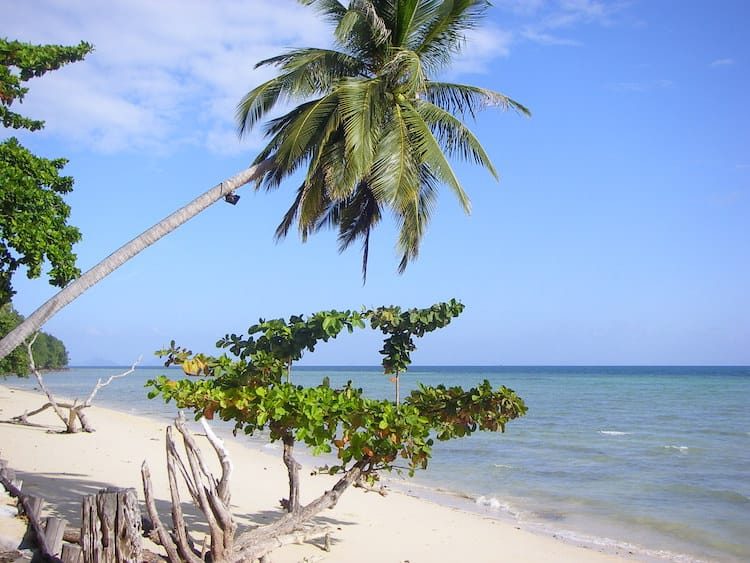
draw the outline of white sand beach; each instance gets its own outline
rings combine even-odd
[[[393,490],[385,497],[357,488],[345,492],[337,506],[321,515],[321,520],[334,526],[331,552],[326,552],[314,544],[290,545],[274,551],[270,558],[277,563],[305,561],[348,562],[448,562],[459,561],[486,562],[508,561],[521,562],[563,561],[588,562],[621,561],[628,557],[602,553],[524,530],[513,524],[444,506]],[[72,526],[80,526],[81,497],[107,487],[134,487],[143,499],[140,465],[146,459],[150,467],[163,519],[168,523],[164,422],[92,406],[88,415],[97,433],[65,435],[49,432],[63,427],[50,411],[33,419],[43,425],[35,427],[0,423],[0,454],[23,480],[23,490],[47,500],[46,512],[68,519]],[[273,455],[245,446],[238,440],[226,440],[235,468],[231,484],[233,511],[241,526],[251,521],[261,522],[280,513],[279,500],[287,494],[286,473],[279,454]],[[42,405],[43,395],[0,386],[0,421]],[[303,467],[302,502],[311,500],[332,484],[331,477],[309,476],[311,467]],[[0,535],[5,545],[12,543],[23,528],[6,516],[1,516]]]

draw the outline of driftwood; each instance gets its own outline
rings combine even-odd
[[[33,357],[32,348],[37,336],[36,334],[27,345],[30,369],[34,375],[40,388],[47,397],[48,402],[39,408],[31,412],[26,412],[11,419],[12,421],[24,424],[31,424],[28,418],[51,408],[66,427],[65,433],[75,433],[79,431],[78,422],[80,422],[80,429],[90,433],[96,431],[91,425],[84,411],[91,406],[96,394],[115,380],[129,375],[135,371],[136,367],[140,362],[141,358],[134,362],[130,368],[124,372],[111,376],[104,381],[100,377],[85,401],[80,403],[76,400],[72,403],[60,402],[56,400],[46,385],[43,376],[36,366]],[[68,409],[67,415],[62,409]]]
[[[40,514],[44,501],[40,498],[22,493],[20,481],[16,480],[14,471],[8,468],[6,460],[0,460],[0,482],[12,497],[16,498],[19,506],[25,515],[28,521],[29,530],[26,537],[37,545],[42,560],[57,563],[62,561],[59,557],[61,551],[62,535],[66,522],[56,518],[49,518],[43,523]]]
[[[228,555],[232,552],[236,525],[230,511],[229,481],[232,471],[232,464],[222,442],[202,418],[202,422],[206,435],[221,463],[222,473],[218,480],[208,469],[201,452],[186,425],[182,413],[174,423],[182,438],[187,464],[178,451],[171,427],[167,427],[166,440],[167,466],[172,504],[172,533],[167,531],[157,512],[147,462],[142,464],[142,475],[147,509],[160,544],[166,549],[169,561],[175,563],[182,561],[197,563],[205,560],[204,548],[199,550],[192,540],[183,516],[177,478],[178,473],[186,484],[193,503],[203,514],[208,524],[210,535],[209,549],[212,562],[228,561]]]
[[[38,554],[32,559],[56,563],[112,563],[116,562],[155,563],[163,561],[162,556],[141,548],[141,515],[134,489],[106,489],[95,495],[84,498],[82,505],[83,529],[70,528],[64,519],[49,517],[42,519],[40,515],[44,502],[41,498],[22,493],[20,481],[15,478],[15,472],[7,466],[7,462],[0,459],[0,482],[13,497],[17,498],[20,509],[28,520],[28,529],[22,544],[38,546]],[[11,561],[24,561],[24,557],[18,550],[7,554]],[[4,554],[0,554],[0,562],[5,561]]]
[[[245,531],[238,535],[229,504],[229,481],[233,467],[225,447],[208,425],[205,419],[200,419],[207,437],[221,463],[222,473],[219,479],[208,471],[203,455],[186,425],[181,413],[174,425],[182,437],[184,456],[178,451],[171,426],[167,428],[167,467],[170,487],[172,527],[168,530],[157,512],[149,468],[145,461],[141,467],[147,509],[154,528],[151,537],[163,546],[170,562],[198,563],[209,560],[215,563],[229,563],[258,560],[265,561],[272,550],[287,544],[304,542],[314,538],[324,537],[324,549],[330,549],[330,527],[310,524],[314,517],[323,510],[334,507],[342,493],[362,477],[367,461],[358,462],[345,473],[332,488],[305,506],[293,501],[286,506],[288,512],[272,523]],[[183,479],[193,503],[204,515],[209,529],[209,548],[199,549],[191,537],[183,515],[178,485],[178,475]],[[291,443],[284,456],[290,479],[290,494],[298,490],[298,465],[292,456]]]
[[[82,505],[82,518],[81,541],[84,563],[139,563],[141,554],[141,519],[135,489],[105,489],[94,495],[84,497]]]

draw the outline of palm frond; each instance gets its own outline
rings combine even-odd
[[[480,22],[490,4],[487,0],[452,0],[437,4],[433,10],[434,16],[431,22],[425,25],[422,34],[416,41],[415,51],[419,54],[425,64],[431,71],[435,71],[447,65],[450,61],[451,57],[461,50],[465,41],[465,32],[476,27]]]
[[[410,132],[401,107],[395,104],[388,129],[384,134],[378,145],[378,149],[369,179],[370,188],[378,199],[391,206],[397,201],[402,201],[416,200],[418,191],[418,160],[411,144]]]
[[[300,206],[304,194],[305,184],[303,183],[297,190],[296,196],[292,204],[283,217],[275,231],[274,238],[277,241],[287,236],[291,227],[299,213]]]
[[[330,49],[312,48],[304,48],[302,49],[295,49],[282,54],[262,60],[255,64],[255,69],[264,66],[277,66],[283,71],[288,72],[300,69],[311,75],[310,81],[319,85],[322,90],[330,88],[335,81],[339,79],[364,73],[366,67],[361,60],[346,53]]]
[[[291,169],[299,160],[308,157],[321,140],[321,134],[326,131],[325,124],[329,122],[339,109],[338,93],[334,93],[299,106],[304,109],[284,128],[284,139],[275,151],[274,160],[274,166],[280,166]]]
[[[513,109],[526,116],[531,116],[530,112],[525,106],[503,94],[489,89],[468,85],[444,82],[427,81],[422,98],[452,113],[468,114],[474,119],[478,112],[490,107],[500,107],[504,109]]]
[[[362,181],[357,187],[351,199],[341,206],[338,219],[339,231],[338,239],[340,252],[346,250],[355,240],[362,238],[362,266],[363,282],[366,281],[369,252],[370,231],[381,221],[381,213],[378,201],[366,182]]]
[[[268,128],[268,133],[273,135],[272,139],[255,160],[272,158],[273,163],[262,179],[262,184],[268,189],[276,188],[284,178],[292,174],[310,159],[326,132],[325,124],[330,122],[331,114],[339,110],[335,93],[300,105],[284,115],[270,122]]]
[[[284,88],[284,84],[282,80],[275,78],[260,85],[252,90],[242,98],[236,109],[236,118],[238,125],[238,132],[241,137],[249,132],[255,124],[267,114],[278,102]]]
[[[420,167],[420,190],[417,204],[408,208],[402,213],[396,213],[399,229],[398,247],[402,254],[398,269],[399,273],[403,273],[409,263],[418,257],[420,246],[435,207],[440,182],[434,175],[428,166],[424,165]]]
[[[332,23],[337,24],[346,12],[347,8],[337,0],[297,0],[304,5],[312,6],[322,15],[324,19]]]
[[[350,169],[348,176],[348,183],[356,184],[367,174],[372,165],[375,151],[375,145],[380,133],[381,124],[384,116],[381,108],[383,97],[381,91],[381,83],[380,79],[364,80],[354,80],[350,79],[342,81],[336,91],[338,97],[341,120],[345,133],[345,139],[347,151],[347,163]]]
[[[406,39],[411,31],[414,19],[417,14],[417,8],[419,4],[419,0],[402,0],[396,3],[396,10],[394,16],[394,23],[392,31],[392,39],[391,43],[393,47],[399,48],[403,47]]]
[[[350,45],[361,50],[364,42],[370,42],[370,48],[382,46],[389,41],[391,33],[386,23],[380,15],[371,0],[352,0],[349,8],[339,21],[335,33],[338,42],[343,45]]]
[[[409,102],[401,102],[400,106],[409,130],[410,146],[421,162],[429,166],[436,178],[451,188],[455,194],[465,212],[469,213],[471,208],[470,200],[460,184],[431,130],[417,110]]]
[[[344,53],[332,50],[320,49],[299,49],[260,62],[255,66],[268,65],[278,65],[286,72],[256,87],[243,97],[236,110],[236,118],[240,135],[244,135],[278,103],[283,99],[303,99],[311,96],[329,93],[337,82],[345,77],[363,75],[367,70],[362,62]]]
[[[484,167],[498,180],[498,174],[485,150],[479,141],[467,127],[455,116],[441,108],[428,102],[420,101],[415,107],[429,127],[446,153],[450,156],[457,156],[467,161],[471,161]]]
[[[423,70],[421,61],[419,57],[414,51],[406,49],[393,49],[391,55],[390,59],[381,69],[381,74],[386,75],[392,87],[399,90],[409,98],[413,98],[423,91],[427,80]]]

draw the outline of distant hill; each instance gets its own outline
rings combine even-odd
[[[35,364],[37,368],[43,370],[67,368],[69,360],[68,353],[63,342],[59,339],[47,333],[40,332],[36,339],[32,350]],[[15,375],[23,376],[28,375],[30,368],[28,354],[25,346],[21,346],[0,361],[0,376]],[[0,337],[4,336],[25,319],[9,303],[0,306]]]

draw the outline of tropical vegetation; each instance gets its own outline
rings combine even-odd
[[[57,338],[45,332],[40,332],[37,336],[33,348],[33,357],[35,365],[38,369],[45,370],[60,369],[68,366],[68,354],[63,342]],[[14,375],[25,376],[29,375],[30,367],[28,353],[24,347],[19,347],[6,357],[0,360],[0,376]],[[3,336],[23,321],[23,317],[9,304],[0,305],[0,336]]]
[[[265,128],[270,140],[254,163],[272,162],[260,183],[269,190],[302,168],[305,172],[293,202],[276,230],[277,237],[284,237],[295,223],[304,240],[314,231],[331,226],[337,230],[341,251],[361,239],[363,254],[363,273],[366,277],[371,230],[382,220],[385,211],[391,212],[398,226],[399,272],[417,257],[441,184],[450,188],[465,211],[470,212],[470,200],[448,161],[450,156],[478,163],[497,178],[497,173],[485,150],[461,119],[489,106],[509,107],[528,115],[528,109],[501,93],[479,87],[436,80],[463,46],[466,32],[479,25],[490,3],[483,0],[443,1],[394,0],[352,1],[348,7],[335,0],[307,0],[334,28],[335,49],[300,48],[259,62],[256,67],[273,66],[279,68],[279,75],[255,88],[244,97],[237,112],[241,134],[246,132],[284,100],[302,100],[301,104],[283,115],[270,120]]]
[[[43,158],[33,154],[13,136],[0,143],[0,305],[9,304],[14,293],[12,278],[19,268],[24,267],[28,278],[40,277],[45,260],[51,265],[48,274],[50,284],[62,287],[81,273],[75,266],[76,256],[71,248],[81,237],[79,230],[68,224],[70,209],[62,197],[72,190],[73,178],[59,175],[68,160]],[[92,50],[92,46],[83,42],[76,46],[36,45],[0,38],[0,119],[4,128],[35,131],[44,127],[44,121],[29,118],[11,110],[13,104],[22,102],[29,89],[24,83],[69,63],[82,60]]]
[[[507,423],[527,412],[524,402],[514,391],[503,386],[496,389],[486,380],[471,388],[419,385],[400,403],[380,397],[369,397],[351,381],[335,389],[327,377],[311,388],[294,383],[292,364],[321,344],[342,334],[369,326],[384,333],[383,359],[384,373],[405,372],[411,362],[409,353],[416,348],[413,338],[446,326],[463,311],[463,304],[453,300],[423,309],[414,308],[403,311],[398,307],[381,307],[369,310],[323,311],[308,316],[298,315],[285,319],[260,320],[249,328],[246,335],[227,335],[216,343],[218,348],[228,351],[218,356],[196,354],[171,342],[170,347],[158,352],[167,365],[180,365],[189,378],[173,379],[164,375],[148,382],[151,399],[158,396],[194,413],[196,418],[217,418],[234,423],[234,432],[255,435],[264,431],[270,441],[283,443],[282,457],[288,473],[289,495],[281,502],[288,515],[262,529],[254,530],[249,537],[258,539],[294,531],[323,509],[333,506],[344,489],[359,481],[375,482],[383,471],[402,470],[411,474],[428,466],[435,442],[469,436],[477,431],[504,431]],[[304,443],[314,454],[332,454],[334,461],[318,470],[339,477],[333,488],[304,506],[300,501],[299,465],[294,456],[295,444]]]

